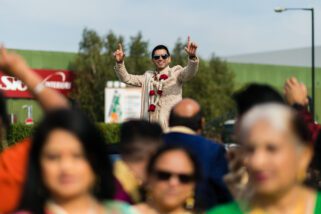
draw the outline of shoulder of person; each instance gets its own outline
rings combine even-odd
[[[134,210],[135,210],[137,214],[158,214],[154,211],[156,210],[151,209],[146,203],[141,203],[139,204],[138,204],[134,206]]]
[[[176,65],[172,67],[171,70],[175,72],[176,71],[182,70],[184,68],[180,65]]]
[[[227,204],[226,204],[215,207],[206,212],[206,214],[237,214],[241,214],[243,213],[239,207],[239,206],[236,202],[232,202]]]
[[[113,200],[109,200],[111,201],[104,201],[103,204],[107,212],[118,214],[137,214],[137,213],[133,207],[133,206],[130,205],[126,203],[119,201]]]
[[[154,75],[155,72],[151,70],[146,70],[148,71],[145,71],[144,75],[146,76],[150,76]]]
[[[315,210],[315,211],[317,211],[321,210],[321,193],[319,190],[316,194]],[[314,212],[316,213],[318,212],[316,212]]]
[[[218,155],[222,156],[221,155],[226,153],[226,150],[224,144],[220,143],[217,142],[211,139],[210,139],[203,137],[203,148],[206,152],[212,156],[213,154],[214,156]]]

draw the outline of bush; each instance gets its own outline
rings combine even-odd
[[[30,125],[20,124],[19,123],[11,126],[7,134],[8,144],[9,146],[14,144],[26,138],[31,136],[33,132],[34,126]]]
[[[113,124],[99,123],[97,124],[100,129],[104,135],[105,139],[108,144],[112,144],[119,143],[120,139],[120,125],[118,124]]]
[[[35,125],[15,124],[11,126],[11,127],[7,134],[8,143],[7,141],[8,146],[14,145],[16,143],[24,139],[25,138],[32,136],[32,135]],[[118,143],[119,141],[119,133],[120,125],[118,124],[113,124],[97,123],[98,128],[102,131],[106,140],[106,143],[111,144]],[[0,145],[0,150],[1,150],[3,145]]]

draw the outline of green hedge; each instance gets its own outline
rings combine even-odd
[[[8,142],[9,146],[14,144],[24,139],[25,138],[32,136],[33,131],[35,126],[30,125],[18,124],[13,124],[7,134]],[[97,123],[98,128],[102,131],[106,140],[106,142],[111,144],[120,142],[119,141],[119,137],[120,125],[118,124],[113,124]]]
[[[118,143],[120,140],[120,125],[118,124],[114,124],[98,123],[97,125],[101,130],[104,135],[106,142],[110,144]]]
[[[20,124],[19,123],[11,126],[7,134],[8,142],[9,146],[14,144],[32,135],[32,134],[34,127],[35,126]]]

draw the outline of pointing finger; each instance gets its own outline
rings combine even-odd
[[[5,48],[2,43],[0,46],[0,51],[1,53],[0,58],[0,62],[4,62],[6,59],[7,53]]]
[[[122,44],[120,42],[118,45],[118,49],[121,51],[123,51]]]

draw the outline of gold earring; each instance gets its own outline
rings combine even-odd
[[[191,210],[193,210],[195,205],[195,200],[193,195],[191,195],[188,199],[187,197],[186,204],[186,209]]]

